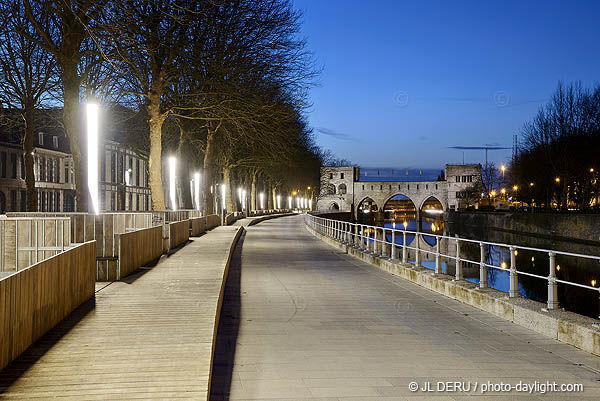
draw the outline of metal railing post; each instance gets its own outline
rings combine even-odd
[[[406,235],[406,231],[403,231],[403,240],[402,257],[402,261],[403,263],[407,263],[407,250]]]
[[[416,252],[415,259],[415,263],[414,267],[420,267],[421,265],[421,260],[420,243],[420,239],[418,233],[415,233],[415,244]]]
[[[462,262],[460,258],[460,241],[457,235],[456,240],[456,263],[455,280],[462,280],[463,278],[462,266]]]
[[[555,252],[549,252],[549,265],[548,288],[548,294],[547,307],[550,311],[558,308],[558,299],[556,278],[555,271],[556,265]]]
[[[511,298],[518,297],[518,279],[516,269],[516,262],[515,247],[510,245],[510,274],[509,297]]]
[[[484,243],[480,242],[480,281],[479,288],[481,289],[486,288],[488,287],[487,274],[486,257],[485,252],[485,247]]]
[[[435,274],[440,274],[441,272],[440,247],[441,238],[436,238],[436,245],[435,264]]]
[[[392,238],[391,244],[390,255],[390,259],[392,260],[396,259],[396,253],[395,234],[395,224],[394,222],[394,226],[392,229],[392,233],[391,240]]]
[[[376,227],[374,227],[373,234],[373,241],[372,250],[373,254],[377,254],[378,244],[377,239],[378,235],[378,231]]]
[[[386,229],[384,228],[382,228],[382,234],[381,251],[381,255],[382,257],[386,257],[388,252],[387,251],[387,246]]]

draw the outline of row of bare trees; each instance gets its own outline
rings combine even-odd
[[[82,170],[82,102],[100,102],[108,109],[126,110],[144,126],[133,139],[137,147],[146,147],[153,210],[165,210],[161,166],[165,153],[178,155],[184,205],[190,208],[189,171],[201,168],[205,213],[213,212],[215,184],[226,183],[228,210],[235,210],[234,189],[241,185],[256,189],[250,192],[255,206],[257,191],[267,191],[269,204],[274,205],[274,195],[317,183],[323,154],[316,146],[303,114],[307,106],[306,95],[318,73],[304,39],[299,36],[301,15],[288,0],[74,0],[70,1],[26,0],[19,2],[0,0],[0,102],[17,111],[23,122],[23,147],[26,169],[28,211],[36,206],[31,153],[38,111],[48,107],[62,107],[62,122],[73,157],[78,210],[87,211],[87,182]]]
[[[526,202],[534,201],[539,205],[543,204],[547,208],[554,204],[563,209],[571,207],[585,209],[592,207],[598,207],[600,198],[600,182],[598,154],[600,147],[600,86],[586,88],[577,82],[567,85],[560,83],[547,105],[541,108],[533,120],[525,124],[522,130],[522,141],[524,145],[511,166],[511,180],[520,187],[516,197]]]

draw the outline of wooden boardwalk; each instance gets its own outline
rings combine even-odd
[[[41,339],[0,374],[0,399],[75,399],[79,400],[142,399],[207,399],[216,319],[231,248],[239,227],[218,227],[202,237],[197,238],[168,257],[163,257],[155,267],[142,270],[119,282],[99,285],[94,303],[85,304]]]

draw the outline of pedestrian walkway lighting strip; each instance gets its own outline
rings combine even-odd
[[[519,297],[518,284],[518,276],[523,275],[547,281],[548,285],[547,310],[558,309],[558,283],[595,291],[600,303],[600,288],[596,287],[597,283],[596,279],[591,280],[589,285],[557,278],[556,272],[562,270],[557,263],[557,258],[576,258],[600,262],[600,256],[589,255],[509,244],[482,241],[436,234],[428,232],[416,231],[410,231],[406,229],[406,222],[403,223],[404,229],[395,229],[395,222],[392,228],[345,222],[331,219],[327,219],[307,214],[305,220],[306,224],[318,232],[355,248],[369,253],[374,256],[396,261],[396,248],[402,249],[400,262],[409,263],[407,254],[409,250],[414,252],[414,263],[411,268],[421,268],[421,258],[423,254],[435,254],[435,274],[441,274],[441,259],[455,260],[455,276],[457,281],[463,280],[462,267],[463,263],[469,263],[480,267],[480,279],[479,288],[487,288],[487,269],[491,268],[499,270],[509,271],[509,298]],[[538,252],[548,255],[549,265],[548,276],[540,275],[517,269],[516,258],[519,250]],[[490,246],[509,250],[509,264],[505,260],[488,263],[486,257]],[[467,256],[461,255],[462,245],[478,246],[480,250],[480,260],[469,260]],[[423,237],[436,238],[435,250],[422,249]],[[415,236],[411,245],[407,245],[407,235]],[[446,242],[446,253],[442,252],[441,242]],[[395,238],[403,238],[402,244],[397,244]],[[388,241],[388,233],[393,240]],[[538,261],[533,256],[531,262]]]
[[[88,183],[91,211],[97,215],[99,212],[98,185],[99,180],[98,171],[99,136],[99,105],[92,103],[88,103],[86,107],[87,113],[87,143],[88,175]]]
[[[201,209],[200,200],[200,174],[201,173],[197,172],[194,175],[194,194],[196,206],[196,209],[199,210]]]
[[[222,206],[222,210],[226,210],[226,186],[225,184],[221,184],[221,194]]]
[[[175,183],[176,177],[176,158],[171,156],[168,160],[169,166],[169,192],[171,207],[172,211],[177,209],[176,196],[176,187]]]

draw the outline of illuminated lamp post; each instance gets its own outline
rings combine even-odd
[[[281,196],[279,195],[276,196],[277,204],[277,209],[281,209]]]
[[[169,157],[168,161],[169,165],[169,194],[171,206],[171,210],[177,210],[176,195],[176,187],[175,183],[176,177],[176,157]]]
[[[92,103],[86,105],[87,117],[87,147],[88,153],[87,157],[88,161],[88,185],[91,208],[91,211],[95,214],[99,214],[99,193],[98,189],[99,177],[98,171],[99,135],[99,105]]]
[[[260,209],[263,210],[264,208],[264,194],[262,191],[259,195],[260,203]]]
[[[194,175],[194,194],[196,205],[196,209],[200,211],[201,206],[200,201],[200,174],[201,173],[197,172]]]

